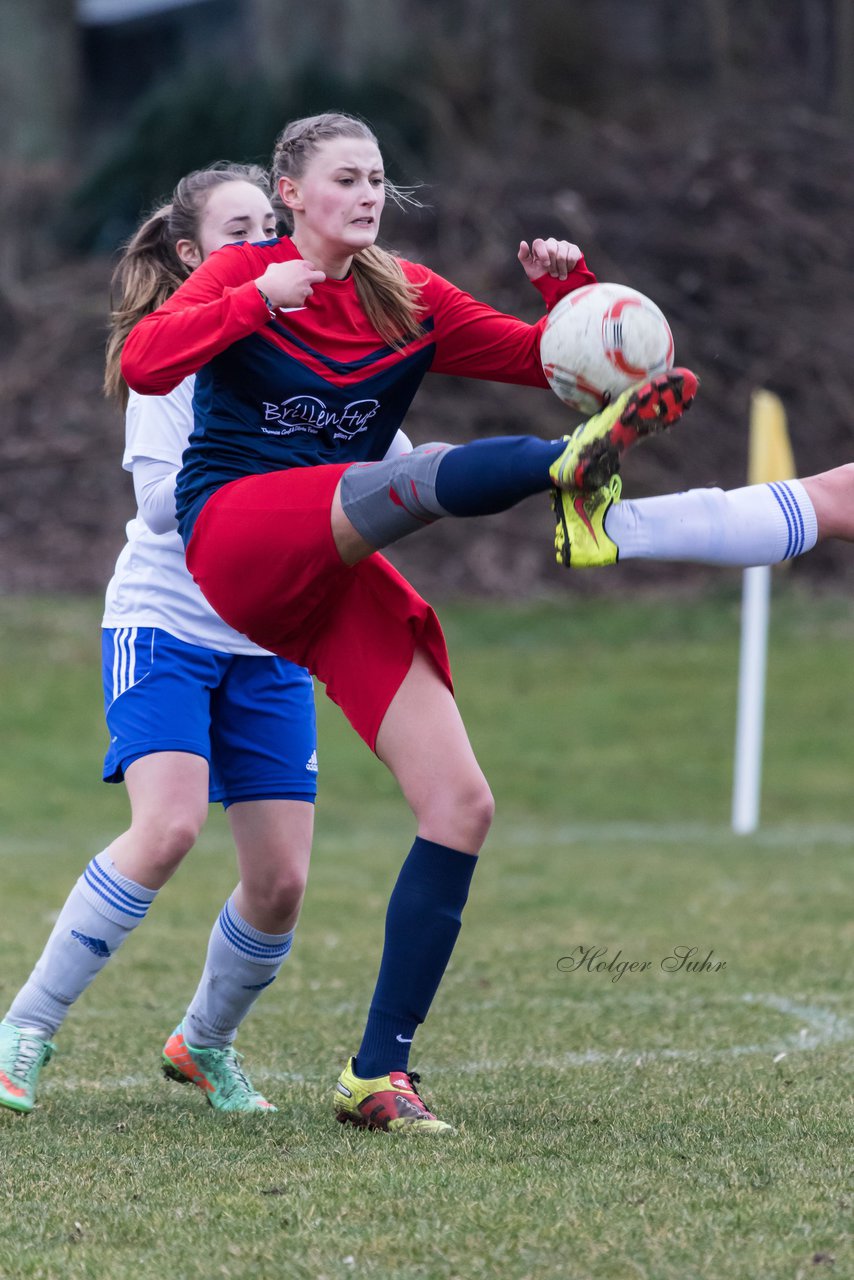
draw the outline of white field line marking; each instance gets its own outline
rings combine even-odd
[[[55,1093],[82,1091],[103,1094],[149,1088],[163,1079],[155,1057],[152,1071],[147,1074],[128,1075],[109,1081],[94,1079],[67,1077],[60,1079],[46,1079],[39,1089],[39,1097]],[[301,1073],[282,1071],[266,1071],[259,1069],[251,1071],[253,1080],[269,1080],[297,1084],[305,1083],[309,1078]],[[318,1082],[327,1078],[318,1073],[314,1080]]]
[[[824,823],[762,827],[750,836],[736,836],[728,825],[697,822],[620,822],[544,824],[533,818],[530,822],[505,824],[498,819],[488,842],[504,848],[515,846],[526,848],[546,843],[563,845],[644,844],[682,845],[686,844],[741,845],[745,848],[796,848],[815,845],[854,846],[854,824]],[[59,841],[42,838],[0,836],[0,857],[59,853]],[[319,834],[316,841],[318,849],[376,849],[377,835],[334,836]],[[233,853],[233,849],[226,843],[212,841],[205,847],[209,853]],[[382,832],[380,838],[394,839],[393,833]]]
[[[769,1042],[732,1046],[715,1050],[704,1050],[699,1048],[619,1049],[609,1052],[592,1049],[558,1054],[533,1054],[511,1059],[488,1059],[431,1067],[431,1075],[467,1074],[476,1075],[517,1068],[521,1065],[552,1068],[580,1068],[607,1064],[638,1067],[657,1062],[713,1062],[753,1055],[779,1058],[788,1054],[814,1050],[854,1041],[854,1024],[830,1010],[771,994],[748,994],[740,996],[738,1001],[772,1010],[801,1024],[797,1031]],[[109,1082],[69,1078],[46,1081],[42,1093],[84,1090],[104,1093],[150,1087],[155,1076],[154,1068],[150,1074],[128,1076]],[[325,1074],[266,1070],[260,1068],[252,1070],[252,1077],[259,1082],[279,1082],[291,1084],[317,1084],[329,1081]]]
[[[843,824],[810,824],[762,828],[748,837],[735,835],[728,826],[702,823],[681,822],[669,823],[622,822],[543,824],[531,823],[503,825],[497,821],[490,838],[503,847],[517,845],[524,847],[543,844],[591,845],[631,843],[678,845],[691,844],[742,845],[752,848],[797,848],[807,845],[821,844],[854,846],[854,826]]]
[[[621,1048],[611,1052],[595,1050],[557,1054],[524,1056],[522,1065],[560,1068],[610,1064],[629,1066],[641,1066],[649,1063],[674,1061],[709,1062],[752,1055],[771,1056],[776,1060],[791,1053],[806,1051],[854,1041],[854,1024],[829,1010],[771,995],[746,994],[740,997],[741,1002],[760,1006],[793,1018],[801,1023],[798,1031],[769,1042],[734,1046],[715,1050],[704,1050],[699,1048],[634,1050]],[[469,1074],[477,1074],[511,1068],[521,1060],[496,1060],[464,1063],[454,1067],[434,1067],[430,1074],[457,1071]]]

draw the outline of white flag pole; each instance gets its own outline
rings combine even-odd
[[[754,833],[759,826],[771,580],[771,566],[746,568],[743,575],[740,659],[732,811],[732,830],[738,834]],[[753,394],[751,406],[748,483],[762,483],[793,478],[796,474],[783,406],[777,397],[761,389]]]
[[[771,566],[757,566],[744,570],[742,594],[741,640],[732,814],[732,828],[736,834],[749,834],[756,831],[759,823],[766,677],[771,578]]]

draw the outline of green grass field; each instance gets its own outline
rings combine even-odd
[[[737,577],[718,596],[695,603],[639,600],[443,609],[463,712],[499,804],[453,962],[413,1056],[429,1102],[461,1132],[443,1143],[344,1131],[331,1117],[330,1092],[344,1059],[357,1045],[378,962],[384,904],[413,827],[389,777],[321,697],[320,796],[313,875],[296,947],[280,980],[248,1021],[239,1040],[254,1079],[282,1110],[250,1120],[214,1115],[197,1094],[159,1077],[159,1049],[194,990],[210,926],[234,879],[226,824],[220,812],[138,933],[70,1015],[32,1117],[0,1113],[0,1278],[54,1280],[206,1279],[381,1280],[774,1280],[854,1276],[852,925],[849,869],[854,831],[854,607],[846,601],[812,600],[776,579],[769,675],[762,829],[742,839],[728,831],[738,643]],[[98,781],[104,733],[100,703],[97,601],[7,600],[0,604],[0,959],[0,1013],[27,975],[73,878],[126,822],[125,794]],[[693,948],[705,969],[667,971],[676,948]]]

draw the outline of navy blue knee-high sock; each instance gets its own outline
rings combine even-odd
[[[407,1071],[410,1046],[418,1025],[424,1021],[448,963],[461,926],[461,917],[478,857],[417,837],[402,867],[387,907],[385,943],[378,977],[355,1067],[356,1075],[370,1079],[396,1070]]]
[[[550,488],[549,468],[566,447],[565,440],[550,441],[528,436],[516,436],[484,439],[450,449],[444,456],[436,472],[435,489],[437,499],[444,510],[453,516],[475,516],[495,513],[508,509],[523,499]]]

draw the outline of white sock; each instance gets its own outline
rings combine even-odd
[[[234,1040],[238,1027],[263,989],[274,981],[292,946],[294,931],[279,935],[266,934],[252,927],[237,913],[232,896],[225,904],[211,933],[204,970],[198,988],[183,1019],[184,1039],[193,1047],[225,1047]]]
[[[137,884],[117,871],[108,853],[104,851],[92,859],[68,896],[44,949],[31,975],[14,999],[5,1021],[48,1038],[58,1030],[72,1005],[97,975],[133,929],[142,922],[157,892]]]
[[[792,480],[755,485],[729,491],[713,488],[695,490],[659,497],[614,503],[605,517],[605,531],[618,548],[620,561],[634,558],[669,560],[748,567],[779,562],[808,552],[817,542],[817,521],[812,503],[800,481]]]

